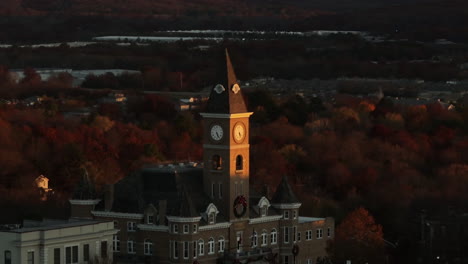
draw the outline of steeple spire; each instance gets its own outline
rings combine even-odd
[[[247,108],[240,87],[237,82],[237,78],[227,49],[225,51],[225,63],[219,68],[220,72],[218,75],[218,81],[212,88],[208,102],[206,112],[211,113],[227,113],[225,114],[243,113],[247,112]]]

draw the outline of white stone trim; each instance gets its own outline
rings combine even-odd
[[[226,146],[224,145],[219,145],[207,144],[203,144],[203,148],[220,149],[241,149],[250,148],[250,144],[239,144]]]
[[[100,199],[92,200],[79,200],[71,199],[69,200],[70,204],[75,205],[94,205],[98,204],[101,200]]]
[[[203,117],[214,118],[236,118],[249,117],[254,113],[252,112],[246,112],[244,113],[227,114],[221,113],[201,113],[199,114]]]
[[[186,223],[199,222],[201,218],[201,216],[197,217],[185,217],[171,216],[167,216],[167,219],[172,222],[182,223]]]
[[[273,216],[267,216],[255,218],[249,219],[249,224],[255,224],[268,222],[277,221],[283,218],[282,217],[281,215],[275,215]]]
[[[280,209],[297,209],[303,204],[299,203],[294,203],[292,204],[272,204],[273,207]]]
[[[232,223],[226,222],[222,223],[219,223],[202,226],[199,226],[198,231],[205,231],[219,229],[223,229],[228,228],[232,225],[230,224]]]
[[[165,232],[169,232],[169,228],[168,226],[160,225],[155,225],[143,224],[139,224],[137,225],[138,229],[146,231],[156,231]]]
[[[144,218],[144,214],[128,213],[113,212],[105,211],[91,211],[91,212],[94,216],[103,217],[115,218],[132,219],[142,219]]]

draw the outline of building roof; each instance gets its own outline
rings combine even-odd
[[[291,186],[289,184],[286,176],[285,175],[282,179],[282,180],[278,186],[274,195],[271,201],[272,204],[287,204],[298,203],[300,202],[292,190]]]
[[[206,211],[206,206],[210,203],[210,199],[204,194],[203,189],[203,169],[199,167],[188,166],[166,166],[162,168],[156,167],[152,167],[144,168],[124,178],[114,185],[114,199],[111,211],[115,212],[130,213],[143,213],[148,204],[158,205],[160,201],[167,201],[168,215],[187,217],[200,216],[198,212]]]
[[[0,232],[22,233],[58,229],[73,227],[88,225],[110,222],[112,221],[106,220],[77,219],[72,218],[68,220],[54,219],[45,219],[41,221],[25,220],[22,225],[14,225],[2,226],[5,228],[0,227]]]
[[[247,108],[243,96],[242,92],[238,85],[236,76],[227,49],[225,52],[226,62],[220,67],[220,71],[221,71],[218,75],[218,83],[214,85],[211,91],[209,99],[207,105],[206,112],[211,113],[224,113],[226,114],[243,113],[247,112]],[[236,88],[233,87],[236,85]]]

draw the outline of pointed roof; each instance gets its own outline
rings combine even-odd
[[[189,194],[184,187],[180,192],[179,198],[177,204],[174,208],[170,214],[171,216],[186,217],[195,217],[200,216],[194,206],[191,199],[190,200]]]
[[[96,195],[95,188],[94,184],[90,178],[86,169],[86,168],[83,167],[83,174],[79,182],[75,188],[74,192],[72,196],[73,199],[84,200],[92,200],[96,198]]]
[[[227,113],[225,114],[243,113],[247,112],[247,108],[243,97],[242,92],[237,82],[237,78],[234,71],[227,49],[225,51],[225,63],[220,67],[220,71],[221,71],[218,75],[218,84],[213,85],[207,105],[206,112],[211,113]]]
[[[298,203],[300,202],[297,198],[288,182],[287,178],[288,177],[284,176],[281,182],[278,186],[274,195],[271,201],[272,204],[289,204]]]

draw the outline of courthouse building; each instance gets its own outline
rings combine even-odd
[[[72,217],[112,220],[119,231],[113,238],[114,260],[118,263],[291,263],[315,264],[326,256],[326,243],[334,234],[334,219],[329,217],[325,218],[305,217],[298,215],[301,204],[285,176],[271,197],[267,193],[255,193],[249,186],[250,147],[249,142],[249,118],[253,113],[248,111],[229,57],[226,51],[226,62],[219,83],[213,86],[205,111],[201,113],[204,127],[203,156],[203,166],[196,164],[185,164],[148,167],[128,176],[109,188],[101,199],[97,199],[86,182],[82,183],[77,194],[70,200]]]

